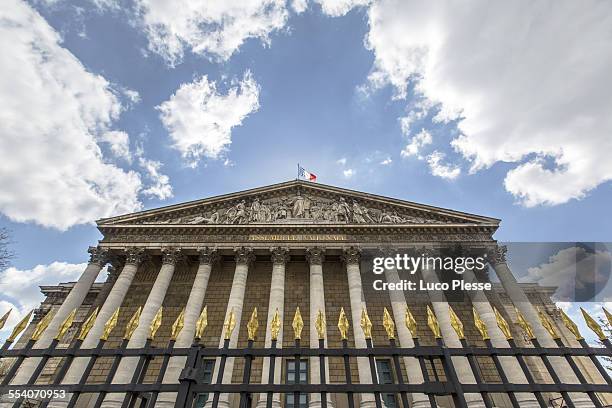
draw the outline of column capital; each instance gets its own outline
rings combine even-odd
[[[306,258],[310,265],[322,265],[325,259],[325,250],[321,248],[317,247],[311,247],[306,249]]]
[[[202,247],[204,248],[198,248],[199,259],[199,263],[202,265],[211,265],[217,261],[218,259],[218,253],[216,249],[217,248]]]
[[[354,247],[344,248],[342,258],[346,264],[359,264],[361,256],[361,249],[356,247]]]
[[[135,247],[131,247],[124,250],[126,258],[125,259],[125,264],[127,265],[129,264],[138,266],[139,264],[143,262],[146,256],[144,248]]]
[[[182,256],[181,249],[179,248],[168,247],[166,248],[162,248],[161,252],[162,254],[162,264],[174,265],[180,260]]]
[[[503,245],[498,245],[494,247],[493,247],[488,257],[489,258],[489,262],[494,266],[494,265],[499,264],[506,263],[507,246]]]
[[[241,264],[248,265],[254,260],[255,256],[251,247],[238,247],[234,249],[235,259],[236,264]]]
[[[290,258],[289,254],[289,250],[288,248],[278,247],[272,247],[271,249],[270,247],[271,257],[272,263],[276,265],[283,265],[287,263],[285,262],[288,262]]]
[[[90,254],[90,258],[89,263],[98,265],[101,268],[105,266],[109,259],[109,252],[108,248],[98,247],[88,247],[88,253]]]

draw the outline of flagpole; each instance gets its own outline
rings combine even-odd
[[[296,180],[299,180],[299,163],[297,163],[297,176]]]

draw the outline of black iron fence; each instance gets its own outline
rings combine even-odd
[[[229,348],[235,322],[232,312],[225,323],[225,339],[222,347],[206,347],[200,340],[207,324],[205,308],[198,322],[192,347],[175,347],[176,337],[182,328],[182,313],[173,326],[172,338],[165,347],[153,347],[151,343],[161,322],[161,308],[151,327],[149,338],[143,348],[127,348],[129,339],[138,323],[138,316],[133,316],[120,347],[104,348],[108,334],[115,327],[118,313],[107,323],[105,333],[93,349],[81,349],[81,344],[91,326],[84,325],[79,336],[69,348],[57,349],[59,341],[73,322],[65,322],[49,347],[42,349],[32,348],[44,329],[44,319],[39,324],[35,333],[22,348],[15,349],[10,347],[22,327],[18,326],[0,350],[0,358],[11,363],[0,383],[0,395],[15,408],[35,401],[34,406],[46,407],[51,399],[64,397],[69,407],[74,407],[80,396],[92,393],[95,397],[95,408],[100,407],[107,393],[120,393],[123,397],[123,407],[155,407],[159,393],[176,393],[175,408],[192,407],[201,395],[207,395],[212,408],[217,408],[222,394],[239,394],[239,408],[248,408],[256,394],[266,398],[266,408],[272,408],[273,394],[292,395],[296,408],[301,395],[319,394],[322,408],[327,408],[328,394],[345,395],[348,408],[354,408],[356,395],[372,394],[377,408],[385,406],[383,396],[390,395],[404,408],[412,407],[410,393],[426,394],[432,407],[440,406],[436,396],[448,396],[456,408],[467,408],[466,394],[479,394],[487,408],[494,407],[492,397],[497,394],[506,395],[511,407],[520,407],[516,393],[533,393],[540,407],[564,406],[574,408],[571,393],[585,394],[596,408],[605,407],[600,396],[612,394],[612,380],[599,358],[612,357],[612,345],[595,321],[585,315],[588,324],[600,338],[604,347],[593,347],[586,342],[566,315],[562,318],[579,342],[580,347],[570,347],[564,344],[546,317],[540,314],[544,326],[551,334],[559,347],[542,347],[535,337],[529,325],[518,311],[519,323],[531,340],[531,347],[521,347],[516,344],[504,318],[496,312],[497,323],[509,344],[508,348],[494,347],[488,335],[487,328],[474,310],[474,322],[486,345],[477,347],[468,343],[463,333],[463,326],[451,308],[451,324],[463,346],[458,348],[447,347],[440,333],[440,326],[432,310],[428,308],[428,325],[436,339],[436,345],[421,345],[416,334],[416,322],[407,309],[405,323],[413,335],[414,347],[399,347],[396,340],[395,325],[386,309],[383,324],[388,335],[388,344],[373,346],[371,333],[372,325],[366,312],[362,313],[361,324],[367,348],[350,347],[348,342],[349,324],[343,309],[338,324],[342,339],[342,347],[325,347],[325,319],[320,312],[315,324],[319,337],[318,347],[302,347],[300,338],[303,325],[298,308],[293,325],[295,342],[291,347],[277,347],[277,338],[280,327],[278,316],[271,322],[271,347],[255,348],[254,343],[258,325],[255,311],[248,324],[249,339],[246,348]],[[291,383],[274,383],[276,365],[285,360],[301,361],[306,358],[319,359],[319,376],[303,384],[298,374]],[[351,361],[359,357],[368,359],[373,384],[356,384],[352,382]],[[121,358],[137,357],[138,361],[130,384],[112,384]],[[228,358],[243,359],[243,377],[240,383],[224,384],[222,380]],[[499,359],[506,356],[515,358],[528,382],[520,384],[510,382]],[[327,383],[326,363],[330,358],[343,359],[345,379],[343,383]],[[186,363],[176,383],[164,384],[163,380],[171,357],[186,356]],[[88,362],[79,382],[75,384],[62,383],[67,372],[76,357],[89,357]],[[550,360],[557,356],[565,360],[580,383],[570,384],[561,381]],[[102,358],[112,358],[112,364],[103,383],[92,384],[87,381],[97,361]],[[469,385],[460,381],[452,357],[465,357],[477,382]],[[39,358],[36,367],[25,384],[10,384],[26,358]],[[413,357],[419,366],[408,368],[420,370],[423,383],[408,383],[401,362],[403,357]],[[269,359],[268,372],[261,374],[268,379],[268,384],[251,383],[253,361],[264,358]],[[395,375],[393,383],[379,383],[376,361],[382,358],[391,362]],[[500,382],[486,382],[476,360],[483,357],[491,358]],[[536,382],[526,359],[540,359],[552,382]],[[63,362],[47,384],[36,384],[50,358],[61,358]],[[603,382],[595,384],[588,381],[577,363],[578,358],[585,359],[601,375]],[[145,382],[145,375],[152,359],[161,359],[162,363],[154,382]],[[205,361],[216,360],[216,376],[209,382],[204,379]],[[432,364],[441,369],[441,373],[430,376]]]

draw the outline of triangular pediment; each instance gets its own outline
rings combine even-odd
[[[499,225],[498,219],[476,215],[335,187],[296,180],[200,200],[99,220],[98,226],[123,225],[267,225],[273,224],[298,225],[335,225],[339,224],[384,225],[399,225],[462,224]]]

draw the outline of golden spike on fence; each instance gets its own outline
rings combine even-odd
[[[38,341],[50,323],[55,313],[54,311],[49,311],[37,325],[31,337],[32,340],[37,341]]]
[[[417,331],[417,324],[415,319],[408,307],[406,307],[405,316],[405,323],[406,327],[410,330],[411,333],[413,338],[418,338]]]
[[[612,313],[611,313],[604,307],[602,307],[602,308],[610,326],[612,327]]]
[[[515,312],[517,316],[517,322],[518,324],[529,338],[530,339],[535,339],[536,337],[531,326],[519,309],[515,307]]]
[[[104,340],[104,341],[108,340],[109,336],[112,331],[116,326],[118,322],[119,312],[120,314],[120,308],[117,308],[113,314],[105,324],[103,333],[100,338],[100,340]]]
[[[132,317],[128,323],[126,327],[125,333],[123,338],[126,340],[130,340],[134,332],[137,328],[138,327],[141,314],[142,310],[142,307],[139,307]]]
[[[582,308],[580,308],[586,323],[589,328],[598,336],[599,340],[605,340],[608,338],[607,337],[598,323]]]
[[[341,336],[342,340],[347,340],[348,338],[348,332],[350,325],[344,310],[342,306],[341,309],[338,322],[338,326]]]
[[[84,341],[89,332],[93,326],[97,317],[99,311],[99,307],[96,307],[94,310],[88,317],[82,325],[79,335],[77,338],[79,340]]]
[[[153,340],[158,330],[161,326],[163,315],[163,307],[160,306],[158,310],[151,323],[148,338],[152,340]]]
[[[366,339],[371,339],[372,337],[372,324],[370,319],[365,308],[362,308],[361,312],[360,325]]]
[[[576,338],[579,341],[584,339],[579,330],[577,326],[562,309],[559,309],[563,323],[567,328]]]
[[[0,330],[3,328],[12,310],[12,308],[11,307],[0,319]]]
[[[176,340],[177,338],[184,326],[184,324],[185,308],[183,308],[175,321],[172,326],[171,336],[171,340],[177,341]]]
[[[276,309],[270,325],[271,335],[271,340],[277,340],[280,333],[281,326],[281,322],[280,315],[278,309]]]
[[[228,340],[230,339],[236,324],[234,309],[232,307],[229,314],[225,323],[224,322],[225,335],[225,339]]]
[[[539,318],[543,327],[547,330],[553,339],[560,339],[560,336],[552,323],[546,314],[538,307],[536,309],[538,313]]]
[[[395,339],[395,324],[392,317],[386,307],[384,308],[383,319],[383,326],[385,329],[387,333],[388,339]]]
[[[455,312],[449,304],[449,306],[450,322],[452,327],[455,331],[456,332],[459,339],[461,340],[465,339],[463,324],[456,313]]]
[[[481,318],[476,309],[473,306],[473,314],[475,327],[477,328],[480,333],[483,340],[488,340],[491,338],[488,334],[488,332],[487,327],[485,323]]]
[[[304,325],[302,317],[300,311],[299,307],[297,307],[296,310],[292,324],[292,326],[294,330],[294,338],[297,339],[301,339],[301,335]]]
[[[441,332],[439,324],[437,319],[433,311],[429,305],[427,307],[427,315],[428,317],[427,322],[428,326],[433,333],[436,338],[441,338]]]
[[[15,326],[11,334],[8,338],[7,341],[12,343],[22,331],[26,328],[29,321],[33,313],[33,309]]]
[[[325,339],[326,331],[326,322],[324,313],[319,309],[317,315],[315,323],[315,325],[319,339]]]
[[[59,327],[57,335],[55,336],[55,340],[61,340],[63,337],[73,324],[75,316],[76,316],[77,308],[75,308],[66,318]]]
[[[201,312],[201,313],[196,323],[196,327],[195,338],[200,339],[202,338],[206,327],[207,327],[208,323],[207,318],[207,306],[205,306]]]
[[[502,332],[508,341],[509,340],[513,338],[513,336],[511,332],[509,324],[507,322],[498,310],[494,307],[493,308],[495,314],[497,325]]]
[[[257,312],[257,308],[255,307],[251,315],[249,322],[247,323],[248,339],[249,340],[255,340],[257,336],[257,331],[259,326]]]

